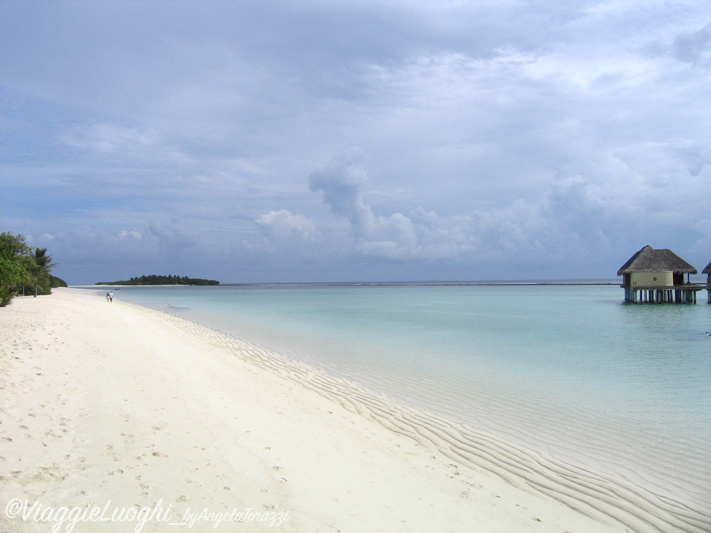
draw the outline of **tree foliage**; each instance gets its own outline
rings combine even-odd
[[[51,260],[51,256],[47,255],[47,250],[38,248],[33,249],[26,244],[25,239],[22,235],[4,232],[0,234],[0,307],[6,306],[17,293],[29,290],[33,291],[35,296],[39,294],[50,294],[51,288],[59,286],[66,286],[66,283],[50,274],[51,270],[54,265]]]
[[[54,265],[51,261],[51,257],[46,254],[47,248],[36,248],[30,258],[28,269],[32,283],[32,288],[36,297],[41,286],[41,294],[49,293],[51,286],[50,271]]]
[[[4,232],[0,234],[0,307],[8,304],[24,283],[29,280],[29,274],[28,267],[31,250],[25,241],[23,236]]]
[[[129,280],[116,281],[112,282],[99,282],[95,285],[219,285],[219,281],[199,278],[190,278],[186,276],[160,275],[142,275],[144,276],[130,278]]]

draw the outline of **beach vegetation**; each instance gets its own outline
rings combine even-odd
[[[97,282],[96,285],[187,285],[210,286],[219,285],[220,281],[198,278],[192,278],[185,276],[163,275],[143,275],[139,277],[133,277],[128,280],[115,281],[111,282]]]
[[[0,307],[6,306],[11,300],[21,289],[24,283],[29,282],[29,274],[28,267],[31,248],[27,245],[23,236],[7,232],[0,233]]]
[[[0,308],[8,305],[14,296],[31,292],[36,296],[40,294],[51,294],[51,288],[67,285],[64,281],[51,275],[50,272],[55,265],[52,261],[51,257],[44,248],[31,248],[26,242],[24,236],[3,231],[0,235]]]
[[[51,291],[51,286],[50,271],[55,264],[51,262],[51,256],[47,255],[47,248],[35,248],[33,253],[29,256],[28,269],[29,276],[31,283],[31,288],[35,297],[39,294],[49,294]]]

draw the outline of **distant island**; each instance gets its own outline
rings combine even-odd
[[[196,278],[190,278],[186,276],[160,275],[143,276],[130,278],[129,280],[125,280],[108,282],[98,282],[94,285],[188,285],[211,286],[219,285],[220,281]]]

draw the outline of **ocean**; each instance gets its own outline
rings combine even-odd
[[[622,483],[630,493],[628,504],[641,495],[648,517],[620,519],[633,530],[663,531],[671,524],[675,530],[703,531],[711,525],[711,309],[702,290],[696,305],[624,303],[622,288],[609,284],[431,284],[257,285],[206,287],[123,287],[114,289],[115,299],[141,305],[184,318],[314,367],[330,376],[356,383],[378,396],[463,428],[464,435],[484,435],[537,463],[561,472],[570,468],[600,476],[600,485]],[[512,469],[515,475],[530,469],[525,462]],[[630,513],[629,508],[612,512],[605,508],[602,514]]]

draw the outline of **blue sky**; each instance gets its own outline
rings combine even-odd
[[[295,1],[0,1],[0,230],[24,234],[32,245],[47,248],[58,264],[54,272],[72,285],[156,273],[212,278],[227,282],[609,278],[642,245],[671,249],[701,270],[711,259],[711,4],[694,0],[524,1],[315,0]]]

